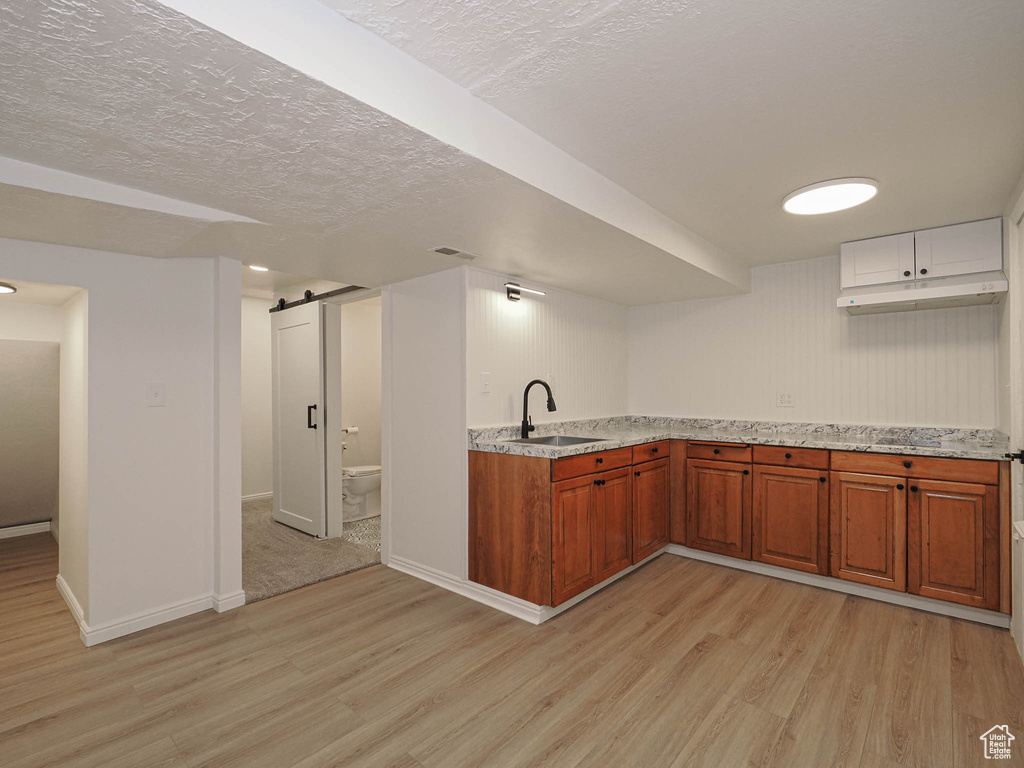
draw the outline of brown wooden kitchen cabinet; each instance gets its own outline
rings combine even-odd
[[[908,499],[908,592],[986,609],[998,610],[1000,606],[999,491],[997,486],[979,484],[910,479]]]
[[[1004,613],[1010,612],[1010,483],[1008,462],[694,441],[673,440],[588,453],[554,460],[470,451],[470,580],[539,605],[558,605],[660,550],[670,539],[687,547]]]
[[[906,482],[903,478],[842,472],[831,472],[830,533],[830,575],[842,579],[899,591],[906,590],[906,523],[907,519],[906,496]]]
[[[669,474],[671,446],[668,440],[643,445],[588,453],[554,460],[477,451],[469,452],[469,580],[536,604],[556,606],[625,569],[664,546],[668,539],[671,481]],[[634,480],[639,480],[640,494],[634,497]],[[639,550],[634,544],[634,536],[640,536]],[[640,519],[635,519],[634,504],[639,509]]]
[[[671,484],[669,458],[665,457],[655,460],[633,465],[633,490],[632,509],[633,513],[632,540],[632,562],[639,562],[665,546],[669,539],[670,505],[670,488]]]
[[[599,480],[589,476],[554,483],[552,501],[552,594],[554,606],[584,591],[596,583],[595,550],[595,528],[594,491]]]
[[[690,458],[694,443],[688,446],[687,475],[687,546],[721,554],[749,560],[751,556],[751,465],[725,461],[713,461]]]
[[[595,584],[600,582],[632,564],[633,540],[633,520],[631,500],[632,483],[628,467],[598,476],[599,483],[594,484],[594,544]]]
[[[619,469],[558,482],[552,485],[552,605],[559,605],[631,565],[633,548],[632,477],[630,466]]]
[[[822,575],[828,574],[828,535],[829,501],[827,472],[817,469],[787,466],[753,465],[752,534],[752,560]]]

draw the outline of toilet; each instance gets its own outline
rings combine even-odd
[[[343,467],[343,522],[349,522],[379,516],[381,512],[381,465],[376,465]]]

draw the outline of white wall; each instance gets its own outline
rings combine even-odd
[[[17,471],[24,480],[18,485],[28,498],[15,498],[14,494],[9,495],[6,506],[19,509],[15,514],[12,508],[6,516],[3,511],[4,501],[0,499],[0,526],[19,524],[49,519],[55,538],[59,536],[58,479],[58,443],[59,393],[54,389],[52,399],[41,401],[38,393],[30,390],[23,393],[31,398],[37,411],[33,415],[23,411],[25,404],[17,405],[18,411],[0,417],[0,423],[6,423],[5,435],[9,434],[10,420],[16,419],[26,426],[18,438],[7,435],[0,446],[0,475],[5,467],[10,471]],[[0,339],[24,342],[60,343],[63,330],[62,308],[58,306],[7,300],[0,300]],[[24,373],[23,364],[8,360],[8,365],[14,365],[4,376],[9,377]],[[15,462],[34,467],[39,471],[15,470]],[[9,399],[3,397],[6,390],[0,387],[0,410]],[[59,349],[53,352],[59,356]]]
[[[110,637],[211,605],[217,554],[214,544],[214,517],[217,510],[215,474],[219,469],[216,439],[218,368],[216,362],[215,261],[204,259],[153,259],[24,241],[1,240],[0,271],[13,279],[83,286],[89,290],[87,306],[87,388],[86,413],[75,417],[87,436],[88,464],[86,530],[74,530],[72,537],[89,543],[85,577],[80,572],[82,563],[64,559],[69,543],[68,518],[62,521],[61,572],[84,611],[84,619],[95,637]],[[166,385],[166,407],[146,407],[145,393],[150,381]],[[82,438],[67,425],[71,414],[62,413],[62,460]],[[75,300],[66,315],[65,346],[70,335],[83,335],[80,328],[67,328],[82,321]],[[62,513],[67,492],[81,494],[86,478],[61,483]],[[231,272],[239,283],[234,294],[240,296],[240,271]],[[231,376],[221,376],[224,386],[230,387]],[[237,302],[231,314],[237,327]],[[223,487],[230,496],[230,477]],[[240,538],[240,530],[224,534]],[[223,352],[231,360],[230,344]]]
[[[382,414],[381,409],[381,322],[382,304],[380,296],[365,300],[341,305],[342,415],[345,427],[356,426],[360,432],[344,436],[345,448],[343,464],[348,466],[381,465]]]
[[[78,602],[87,621],[90,611],[88,506],[89,502],[88,387],[89,295],[83,290],[70,298],[62,308],[62,338],[60,354],[60,408],[59,441],[60,461],[59,484],[60,534],[62,540],[59,549],[59,573]]]
[[[47,341],[8,340],[0,338],[0,427],[3,431],[0,444],[0,528],[54,520],[58,515],[59,421],[59,343]]]
[[[467,272],[466,333],[468,425],[474,427],[518,423],[522,418],[522,398],[525,385],[534,378],[544,379],[551,385],[558,410],[549,414],[542,388],[536,387],[531,393],[530,414],[535,423],[626,414],[628,409],[626,363],[627,351],[627,314],[624,306],[538,286],[548,292],[542,297],[523,293],[521,302],[509,302],[503,285],[509,278],[469,267]],[[490,394],[482,393],[480,377],[483,372],[491,373]]]
[[[384,504],[390,515],[390,551],[392,565],[400,558],[460,579],[466,579],[467,559],[467,446],[465,392],[464,323],[465,269],[459,268],[385,287],[383,294],[384,334],[385,448],[383,466]]]
[[[242,297],[241,330],[242,490],[243,497],[273,493],[272,437],[272,398],[270,309],[273,305],[273,301],[248,297]]]
[[[0,338],[12,340],[61,342],[63,320],[61,307],[48,305],[17,302],[9,302],[0,301]]]
[[[783,421],[954,426],[992,428],[997,425],[997,307],[984,306],[853,317],[835,308],[839,291],[838,256],[753,269],[751,294],[629,309],[629,411],[638,414]],[[776,408],[776,392],[792,392],[793,408]]]

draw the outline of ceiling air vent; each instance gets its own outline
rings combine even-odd
[[[433,252],[466,260],[472,260],[477,258],[477,254],[460,250],[446,246],[441,246],[430,249]]]

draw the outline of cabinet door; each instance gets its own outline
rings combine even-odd
[[[825,472],[813,469],[754,465],[752,521],[752,558],[757,561],[813,573],[828,575],[828,478]]]
[[[624,468],[613,472],[603,473],[594,479],[598,481],[593,490],[595,531],[594,540],[595,584],[600,582],[629,566],[631,562],[633,531],[631,500],[632,477],[630,468]]]
[[[908,592],[982,608],[999,610],[999,548],[998,487],[973,484],[911,479],[908,512]]]
[[[688,515],[687,546],[749,560],[751,556],[750,526],[751,490],[750,465],[704,460],[687,460]]]
[[[995,218],[919,231],[915,235],[917,278],[926,278],[950,276],[1002,270],[1002,219]]]
[[[915,280],[915,241],[914,232],[850,242],[841,244],[841,287],[845,288]]]
[[[556,605],[584,591],[595,584],[593,494],[596,487],[594,476],[589,476],[556,483],[552,486],[552,605]]]
[[[633,466],[633,539],[632,562],[639,562],[668,544],[670,500],[670,478],[669,459],[665,458]]]
[[[831,472],[830,539],[831,576],[899,591],[906,591],[906,520],[907,516],[905,480],[901,478],[840,472]]]

